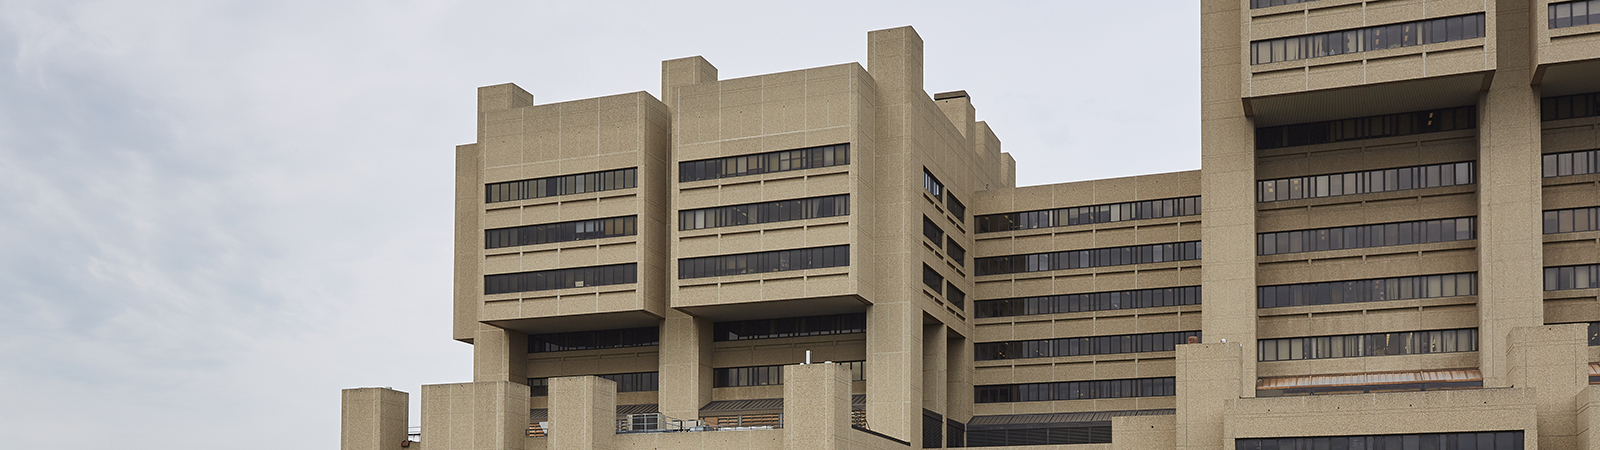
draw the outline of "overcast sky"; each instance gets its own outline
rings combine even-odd
[[[806,2],[652,3],[409,1],[132,1],[0,0],[0,209],[0,443],[18,449],[337,449],[340,388],[385,385],[411,392],[415,425],[419,385],[470,381],[470,346],[449,339],[453,145],[473,142],[475,87],[514,81],[545,103],[644,90],[659,96],[660,61],[701,54],[731,78],[856,61],[865,63],[867,31],[913,24],[925,41],[927,91],[965,90],[1018,163],[1018,183],[1028,185],[1194,169],[1199,167],[1198,1],[1120,2]]]

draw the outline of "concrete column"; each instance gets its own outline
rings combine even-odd
[[[878,97],[874,112],[875,132],[873,164],[882,169],[875,172],[876,196],[870,213],[884,238],[874,242],[871,252],[857,254],[860,264],[878,268],[872,305],[867,312],[867,421],[869,429],[911,443],[919,448],[923,383],[923,312],[917,303],[920,299],[919,235],[921,214],[913,202],[921,188],[920,162],[912,129],[922,120],[915,103],[929,101],[923,89],[922,40],[910,26],[868,32],[868,69],[876,84]]]
[[[616,448],[616,384],[612,381],[592,376],[551,378],[549,448],[556,449],[584,449],[607,450]]]
[[[409,393],[385,388],[355,388],[342,390],[341,433],[341,450],[362,450],[397,449],[407,437]]]
[[[1574,401],[1574,407],[1576,411],[1576,417],[1575,426],[1577,434],[1577,445],[1573,447],[1579,449],[1600,450],[1600,387],[1591,385],[1584,388]]]
[[[479,321],[479,307],[483,292],[479,262],[482,258],[483,234],[479,225],[486,194],[481,179],[482,170],[481,149],[476,143],[456,146],[456,186],[454,216],[453,305],[452,338],[461,341],[471,343],[475,337]]]
[[[948,363],[947,357],[948,345],[948,327],[942,323],[923,325],[922,357],[923,377],[922,408],[938,413],[943,417],[948,403],[946,391]],[[944,447],[943,431],[944,427],[941,423],[939,436],[925,436],[926,440],[931,442],[923,442],[923,448],[940,448]],[[917,434],[921,435],[921,414],[919,410]]]
[[[1224,418],[1220,411],[1225,411],[1225,401],[1241,398],[1234,389],[1239,386],[1242,366],[1253,366],[1253,361],[1241,361],[1244,347],[1232,341],[1226,343],[1177,345],[1176,350],[1176,437],[1177,449],[1216,450],[1224,448]]]
[[[663,61],[662,66],[662,101],[667,105],[669,109],[675,112],[677,103],[677,95],[676,91],[678,87],[717,81],[718,77],[718,69],[701,56],[694,56],[685,58]]]
[[[666,388],[659,391],[659,403],[661,412],[672,418],[690,420],[699,418],[699,409],[711,401],[713,371],[711,364],[712,323],[708,320],[692,316],[669,308],[662,330],[661,354],[672,356],[660,358],[660,385]]]
[[[1541,448],[1578,448],[1580,427],[1576,422],[1574,399],[1583,399],[1582,392],[1588,385],[1588,364],[1587,327],[1584,323],[1515,328],[1509,334],[1509,347],[1506,353],[1507,383],[1518,388],[1532,388],[1536,399],[1538,443]]]
[[[525,384],[527,379],[528,354],[527,347],[528,338],[526,334],[481,324],[473,344],[474,356],[474,382],[502,381]]]
[[[1495,34],[1497,67],[1489,91],[1479,97],[1479,194],[1478,229],[1480,334],[1479,339],[1480,366],[1485,378],[1485,387],[1509,387],[1504,359],[1511,329],[1543,325],[1542,292],[1542,231],[1541,227],[1542,183],[1540,166],[1541,136],[1538,88],[1528,85],[1532,75],[1530,2],[1497,0],[1494,13],[1489,15],[1489,30]]]
[[[946,390],[947,406],[945,412],[947,419],[965,424],[971,420],[974,399],[973,374],[973,345],[970,339],[952,331],[947,342],[947,371]]]
[[[527,439],[526,435],[529,422],[529,389],[526,385],[502,381],[494,381],[422,386],[423,441],[427,450],[524,450]]]
[[[1254,152],[1254,132],[1252,120],[1246,116],[1241,100],[1242,48],[1240,2],[1228,1],[1201,2],[1202,48],[1202,205],[1204,217],[1201,227],[1203,262],[1202,293],[1205,312],[1202,316],[1202,330],[1207,343],[1226,341],[1241,344],[1244,361],[1255,361],[1256,214],[1254,190],[1256,159]],[[1255,365],[1247,364],[1235,391],[1241,396],[1254,397]]]
[[[847,447],[845,436],[852,431],[850,425],[850,371],[841,364],[804,364],[784,366],[784,448],[791,450],[832,450]]]

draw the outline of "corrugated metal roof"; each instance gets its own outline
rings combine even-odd
[[[728,400],[710,402],[700,409],[702,413],[711,412],[736,412],[759,411],[779,411],[783,409],[784,402],[782,398],[772,398],[768,399]],[[866,394],[854,394],[851,398],[852,406],[863,406],[866,402]]]
[[[1412,383],[1454,382],[1483,381],[1481,371],[1474,369],[1455,369],[1447,370],[1386,372],[1268,377],[1259,378],[1255,389],[1266,390],[1318,387],[1376,385]],[[1598,369],[1591,365],[1591,373]]]
[[[1078,422],[1097,422],[1110,421],[1113,417],[1128,416],[1171,415],[1175,414],[1175,409],[1157,409],[1151,410],[1113,411],[1061,413],[1008,415],[975,416],[967,423],[969,431],[974,427],[998,427],[1012,425],[1043,424],[1066,424]]]
[[[659,404],[635,404],[633,405],[617,405],[616,410],[618,416],[622,416],[630,414],[640,414],[655,413],[659,412]],[[544,408],[530,409],[530,422],[549,421],[548,409]]]
[[[770,399],[726,400],[710,402],[700,409],[700,413],[704,415],[709,412],[737,412],[760,411],[781,411],[783,408],[783,398],[772,398]]]

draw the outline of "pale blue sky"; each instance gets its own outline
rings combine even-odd
[[[659,95],[660,60],[703,54],[728,78],[864,60],[866,31],[913,24],[926,42],[926,86],[930,93],[964,88],[1018,162],[1019,183],[1037,184],[1193,169],[1199,166],[1198,2],[785,2],[793,7],[767,6],[767,2],[684,2],[254,1],[130,1],[0,0],[0,223],[0,443],[23,449],[240,449],[337,448],[340,388],[387,385],[416,394],[419,385],[470,380],[470,347],[448,339],[453,146],[473,141],[475,87],[514,81],[544,103],[643,90]]]

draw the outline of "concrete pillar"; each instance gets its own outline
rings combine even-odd
[[[661,344],[661,355],[671,355],[660,360],[660,385],[667,388],[659,390],[659,402],[661,413],[676,419],[689,420],[699,419],[699,409],[711,401],[713,371],[711,364],[712,322],[668,308],[662,331]]]
[[[1543,259],[1541,217],[1542,180],[1540,167],[1541,133],[1538,89],[1528,83],[1532,76],[1530,3],[1525,1],[1497,0],[1494,14],[1489,15],[1489,29],[1495,34],[1497,67],[1488,92],[1479,96],[1479,207],[1478,214],[1479,344],[1480,364],[1486,387],[1509,387],[1505,363],[1508,334],[1515,328],[1543,325],[1542,266]]]
[[[550,380],[550,411],[549,449],[584,449],[607,450],[616,448],[616,382],[592,376],[554,378]]]
[[[872,249],[856,256],[861,265],[878,268],[876,288],[867,316],[867,421],[869,429],[919,446],[923,383],[923,312],[918,303],[921,299],[919,233],[921,217],[919,206],[913,202],[921,188],[921,161],[912,130],[924,117],[919,115],[919,102],[931,102],[923,90],[923,41],[910,26],[868,32],[868,69],[877,86],[878,100],[874,110],[875,139],[872,160],[876,167],[875,188],[880,191],[870,211],[862,209],[883,230],[901,230],[902,234],[884,231],[884,235],[901,237],[876,241]]]
[[[922,357],[923,377],[922,408],[945,416],[947,401],[946,389],[948,364],[947,356],[948,346],[948,328],[942,323],[923,325]],[[935,436],[924,436],[923,448],[942,448],[944,444],[943,434],[944,426],[941,422],[939,427],[940,433]],[[922,430],[922,418],[919,410],[918,419],[918,430]]]
[[[973,345],[970,339],[955,332],[950,332],[947,346],[946,399],[947,397],[946,419],[966,424],[971,420],[974,399],[973,374]]]
[[[482,258],[483,234],[479,225],[485,192],[481,179],[482,170],[481,149],[476,143],[456,146],[456,178],[454,212],[454,238],[452,322],[452,338],[464,342],[472,343],[479,325],[479,307],[483,292],[479,262]]]
[[[1201,317],[1203,334],[1208,343],[1222,341],[1242,344],[1244,361],[1255,361],[1256,215],[1254,189],[1256,163],[1253,122],[1245,113],[1241,100],[1241,18],[1240,1],[1201,1],[1202,51],[1202,204],[1204,219],[1200,227],[1204,268],[1202,272],[1202,294],[1206,312]],[[1241,396],[1254,397],[1255,365],[1248,363],[1235,391]]]
[[[342,390],[341,433],[341,450],[361,450],[398,449],[407,436],[409,393],[386,388],[355,388]]]
[[[718,69],[701,56],[694,56],[685,58],[663,61],[662,66],[662,83],[661,100],[667,105],[669,109],[675,112],[678,98],[676,91],[678,87],[717,81],[718,77]]]
[[[422,428],[424,444],[428,450],[524,450],[527,439],[526,435],[529,422],[529,389],[526,385],[502,381],[494,381],[422,386]]]
[[[474,381],[484,382],[501,381],[525,384],[527,379],[528,353],[527,347],[528,339],[526,334],[481,324],[473,344],[474,364]]]
[[[1577,445],[1572,448],[1594,450],[1600,450],[1600,387],[1591,385],[1584,388],[1574,401],[1574,407],[1576,411],[1575,427],[1577,435]]]
[[[1582,399],[1581,393],[1588,385],[1588,365],[1587,324],[1564,324],[1516,328],[1509,333],[1509,347],[1506,353],[1507,383],[1518,388],[1532,388],[1536,399],[1538,443],[1543,448],[1578,448],[1580,427],[1575,421],[1574,398]]]
[[[850,420],[850,372],[845,366],[838,364],[804,364],[784,366],[784,448],[791,450],[833,450],[847,447],[846,433],[851,433]]]
[[[1225,401],[1240,399],[1235,389],[1240,384],[1241,367],[1246,365],[1253,366],[1253,361],[1241,361],[1244,347],[1232,341],[1226,343],[1177,345],[1176,350],[1176,391],[1177,397],[1175,441],[1177,449],[1216,450],[1224,448],[1224,417],[1220,412],[1225,410]]]

